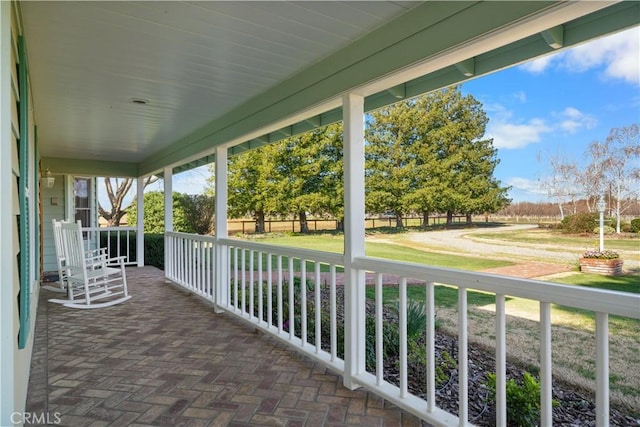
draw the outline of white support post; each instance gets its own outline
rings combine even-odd
[[[165,233],[173,231],[173,210],[172,183],[173,167],[165,167],[163,172],[164,176],[164,221],[165,225],[164,227]],[[172,245],[169,245],[167,236],[165,234],[165,251],[164,255],[165,273],[165,277],[167,277],[167,272],[166,268],[170,265],[173,254],[171,253]]]
[[[137,220],[136,243],[136,254],[137,266],[140,267],[144,266],[144,193],[144,177],[137,177]]]
[[[228,266],[228,246],[220,244],[220,240],[228,237],[227,218],[227,160],[228,154],[226,146],[220,146],[216,148],[215,161],[215,238],[216,244],[215,249],[216,257],[214,289],[215,312],[222,312],[221,306],[226,306],[228,301],[228,291],[229,281],[227,268]]]
[[[351,390],[360,387],[353,378],[365,371],[365,279],[364,272],[353,268],[354,259],[365,255],[365,197],[364,174],[364,99],[361,95],[348,94],[343,97],[344,159],[344,203],[345,217],[344,258],[345,276],[348,280],[345,284],[345,357],[344,385]]]
[[[596,312],[596,425],[604,427],[609,427],[609,342],[608,313]]]

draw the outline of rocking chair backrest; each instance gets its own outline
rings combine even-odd
[[[61,223],[62,242],[63,242],[66,266],[70,271],[70,275],[78,274],[84,271],[87,267],[85,257],[84,243],[82,235],[81,224],[79,220],[77,223]]]

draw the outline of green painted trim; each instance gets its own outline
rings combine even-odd
[[[19,113],[20,138],[19,143],[19,166],[20,170],[19,183],[19,202],[20,206],[19,227],[20,247],[19,262],[20,282],[19,305],[19,320],[18,349],[24,349],[27,344],[30,327],[30,256],[29,215],[30,217],[28,186],[29,172],[28,168],[29,162],[28,116],[29,112],[28,105],[28,79],[27,62],[24,38],[20,35],[18,39],[19,58],[18,73],[20,94]]]
[[[38,165],[39,161],[38,132],[37,126],[34,126],[34,165],[35,165],[33,173],[34,179],[34,189],[33,193],[35,200],[35,214],[34,218],[35,226],[34,240],[35,244],[34,269],[36,277],[40,277],[40,256],[41,252],[40,237],[40,209],[42,205],[42,201],[40,197],[40,173]]]
[[[43,170],[49,169],[52,173],[89,176],[133,177],[138,177],[138,165],[135,163],[119,162],[95,160],[78,159],[56,158],[50,157],[48,158],[42,158],[42,166]]]
[[[288,116],[337,96],[351,89],[435,54],[514,20],[541,11],[556,2],[430,2],[420,6],[307,70],[286,81],[148,158],[140,164],[140,171],[145,174],[211,149]],[[409,98],[487,74],[553,51],[540,33],[475,57],[475,77],[465,77],[454,65],[405,83],[405,97]],[[621,2],[565,24],[565,46],[569,47],[587,40],[639,24],[640,2]],[[318,118],[308,118],[300,122],[243,143],[230,149],[229,154],[233,155],[269,143],[280,141],[290,134],[294,135],[314,129]],[[365,99],[365,110],[369,111],[398,101],[398,97],[386,90]],[[319,116],[322,127],[341,120],[341,107]],[[189,164],[175,168],[181,171],[194,167]],[[450,13],[454,15],[442,20],[437,19]]]

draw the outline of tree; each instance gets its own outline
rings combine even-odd
[[[639,194],[638,183],[640,179],[640,167],[638,161],[640,158],[639,124],[633,124],[627,127],[612,129],[604,142],[593,141],[590,145],[588,151],[592,160],[588,170],[592,171],[591,179],[600,185],[595,186],[598,196],[603,195],[608,188],[612,202],[616,205],[612,209],[616,217],[616,233],[620,233],[621,213],[631,206],[630,201],[637,200]]]
[[[229,158],[228,167],[228,196],[229,216],[234,217],[241,217],[247,215],[252,215],[256,224],[256,233],[263,233],[265,229],[265,216],[276,211],[279,196],[277,190],[275,171],[275,164],[276,146],[268,145]],[[213,187],[212,177],[209,187]]]
[[[105,210],[99,202],[98,205],[99,214],[107,221],[107,226],[119,226],[121,220],[126,213],[126,207],[123,206],[125,198],[129,192],[135,179],[133,178],[113,178],[116,189],[114,193],[111,177],[104,177],[104,182],[111,207],[110,211]],[[159,179],[156,175],[145,176],[143,188]]]
[[[173,230],[178,232],[191,233],[199,233],[198,224],[203,222],[206,223],[211,223],[211,217],[207,220],[205,215],[193,222],[194,212],[189,212],[193,207],[192,200],[199,200],[199,196],[191,196],[173,191],[172,198],[173,220]],[[164,193],[156,191],[144,193],[144,226],[143,228],[145,233],[164,233]],[[135,200],[127,209],[127,214],[132,222],[135,222],[137,218],[137,204]],[[209,197],[206,204],[213,204]]]
[[[458,88],[452,87],[372,112],[368,121],[366,164],[367,208],[372,211],[392,210],[396,215],[397,225],[402,227],[402,215],[407,212],[420,212],[426,218],[430,212],[446,212],[450,224],[454,213],[466,213],[469,219],[472,213],[495,212],[510,203],[506,196],[508,188],[502,186],[492,175],[498,162],[496,150],[491,139],[482,139],[488,120],[479,102],[469,95],[463,97]]]
[[[580,187],[584,188],[584,180],[580,177],[584,176],[575,162],[572,162],[558,155],[552,156],[550,155],[548,159],[551,167],[551,175],[547,176],[543,181],[543,185],[546,187],[549,198],[557,203],[560,213],[561,220],[565,218],[564,205],[570,203],[572,207],[572,213],[575,214],[577,210],[577,200],[579,199]]]
[[[342,151],[342,124],[335,124],[314,130],[298,136],[290,138],[277,145],[276,166],[277,182],[279,196],[277,211],[283,215],[292,214],[298,216],[301,232],[306,234],[309,230],[307,220],[307,214],[321,215],[329,213],[339,218],[343,216]]]

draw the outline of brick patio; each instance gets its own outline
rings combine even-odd
[[[164,282],[162,272],[152,267],[127,268],[131,300],[114,307],[90,310],[70,309],[46,300],[61,295],[45,290],[41,290],[27,405],[27,412],[48,415],[53,424],[59,413],[60,425],[71,426],[361,426],[425,426],[424,422],[364,390],[351,391],[343,387],[341,377],[227,314],[217,314],[202,300]]]

